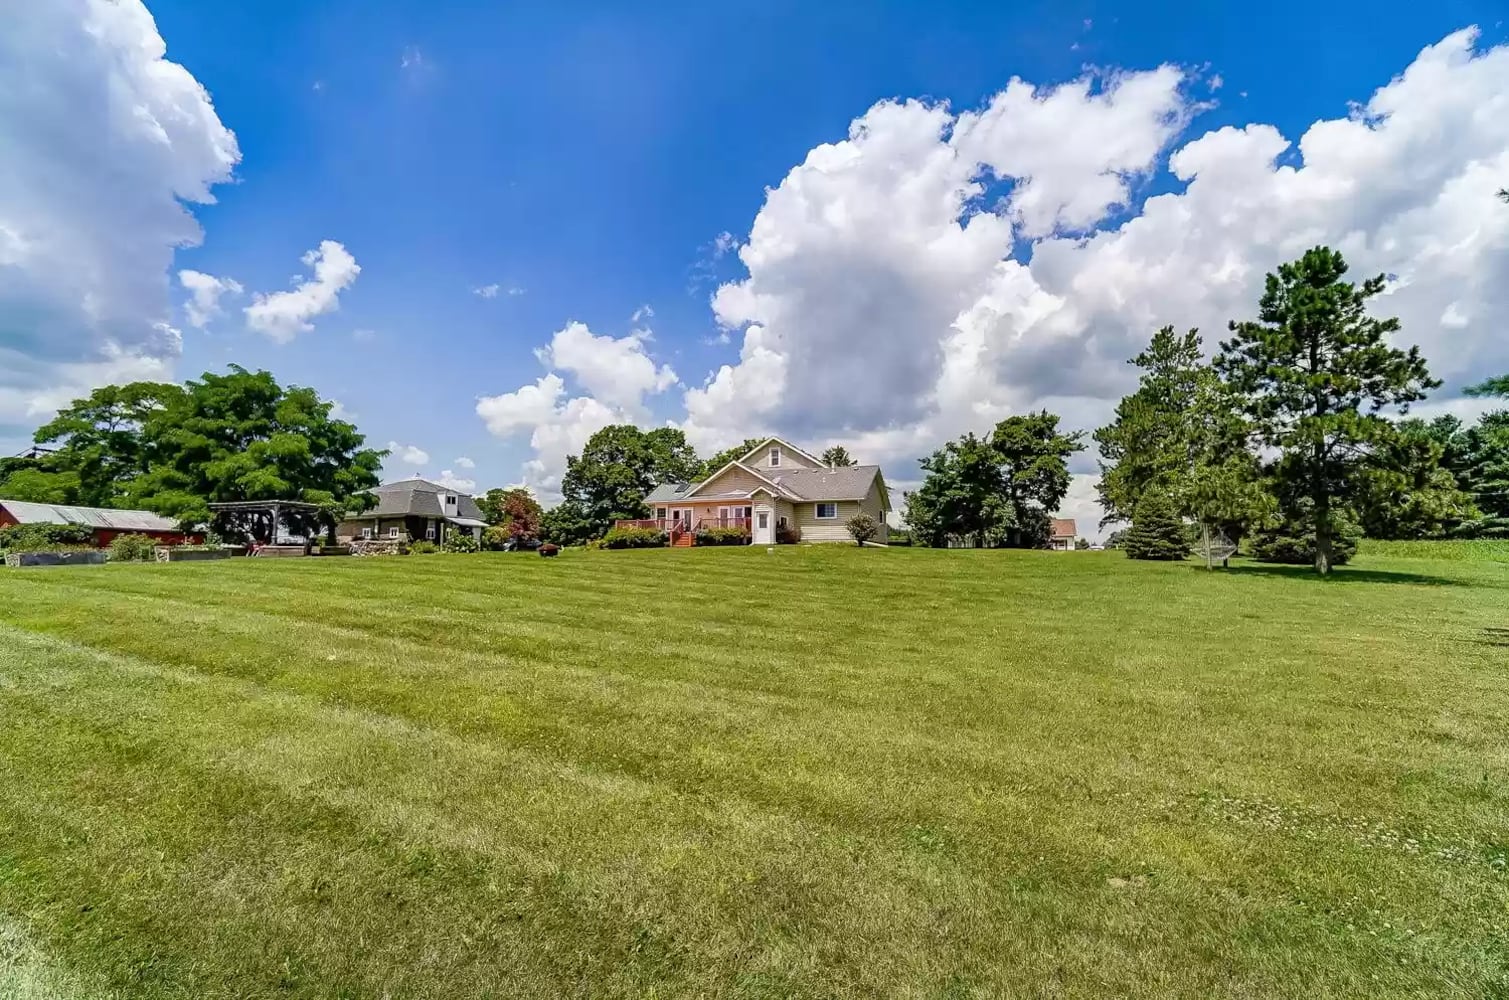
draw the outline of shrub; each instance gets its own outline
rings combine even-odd
[[[79,525],[27,524],[0,528],[0,550],[15,552],[68,551],[80,548],[88,548],[93,536],[90,527]]]
[[[878,533],[878,526],[874,518],[862,512],[856,514],[845,523],[849,533],[855,540],[857,544],[862,546],[865,542],[870,540]]]
[[[483,530],[482,537],[482,548],[491,551],[503,551],[510,539],[510,535],[506,528],[500,525],[492,525]]]
[[[801,538],[800,528],[796,526],[788,524],[783,526],[778,525],[775,535],[778,544],[795,544],[799,542]]]
[[[157,543],[153,538],[140,534],[128,534],[115,537],[109,544],[109,561],[130,562],[148,562],[154,560]]]
[[[409,547],[410,554],[434,554],[441,551],[440,546],[432,541],[426,540],[423,540],[412,543]]]
[[[1188,556],[1191,548],[1188,532],[1170,497],[1160,491],[1147,491],[1135,506],[1132,527],[1125,534],[1123,546],[1130,558],[1148,560],[1183,560]]]
[[[611,549],[661,547],[667,544],[666,533],[655,528],[643,527],[614,527],[607,532],[603,539],[604,547]]]
[[[1252,555],[1260,561],[1296,565],[1313,565],[1315,558],[1315,536],[1313,525],[1307,515],[1288,519],[1275,528],[1258,533],[1251,545]],[[1332,565],[1339,566],[1349,561],[1357,553],[1361,532],[1356,523],[1344,517],[1337,517],[1332,539]]]
[[[446,552],[453,553],[475,553],[481,550],[476,536],[459,531],[453,531],[448,534],[443,547]]]
[[[729,526],[709,526],[698,529],[695,535],[695,542],[697,546],[710,545],[740,545],[747,544],[750,540],[749,533],[742,528]]]
[[[552,543],[545,543],[540,546],[538,550],[541,557],[556,557],[559,553],[560,547]]]

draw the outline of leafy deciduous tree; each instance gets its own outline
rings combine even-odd
[[[990,444],[1000,459],[1002,488],[1011,513],[1010,524],[1006,525],[1006,544],[1010,547],[1046,547],[1051,530],[1050,517],[1063,501],[1072,480],[1067,465],[1068,458],[1083,448],[1081,432],[1065,434],[1058,431],[1059,417],[1044,410],[1034,414],[1009,417],[997,424],[991,435]]]
[[[648,515],[642,499],[659,483],[690,481],[704,467],[678,428],[661,427],[647,432],[627,423],[602,428],[589,439],[580,456],[568,456],[566,473],[562,481],[563,506],[570,505],[558,516],[589,525],[587,537],[599,537],[618,519],[638,519]]]
[[[728,464],[748,453],[762,442],[762,438],[750,438],[737,445],[719,452],[701,464],[700,468],[694,476],[688,477],[687,481],[698,481],[707,479]]]
[[[132,482],[126,500],[187,523],[208,520],[210,502],[280,499],[296,499],[321,505],[329,519],[371,500],[363,494],[378,484],[383,452],[364,448],[365,439],[350,422],[330,418],[331,403],[322,401],[311,388],[280,386],[269,372],[232,367],[226,375],[207,373],[198,381],[191,381],[143,426],[150,467]],[[286,515],[293,530],[311,534],[318,524],[300,514]]]
[[[72,501],[84,506],[112,507],[131,493],[134,482],[147,472],[154,458],[154,430],[161,433],[161,418],[168,406],[182,400],[184,390],[175,384],[136,381],[125,385],[98,387],[87,397],[74,401],[34,433],[36,444],[55,446],[45,465],[57,472],[71,473],[78,480]]]
[[[841,467],[852,466],[858,464],[842,445],[834,445],[825,450],[820,457],[824,464],[831,467]]]
[[[945,545],[949,536],[974,537],[980,546],[988,545],[1012,516],[1005,500],[999,457],[988,441],[968,433],[956,441],[951,441],[932,455],[919,461],[926,476],[921,486],[906,496],[906,516],[915,538],[935,547]]]

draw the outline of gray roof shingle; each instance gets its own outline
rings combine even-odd
[[[880,467],[875,465],[856,465],[823,469],[784,471],[769,477],[784,489],[803,500],[861,500],[866,497],[880,472]]]
[[[388,517],[411,516],[440,518],[445,516],[440,495],[455,495],[458,499],[456,517],[483,520],[483,515],[474,498],[466,494],[420,478],[414,478],[376,487],[370,491],[379,501],[376,506],[364,512],[354,513],[350,517]]]

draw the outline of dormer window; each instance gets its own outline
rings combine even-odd
[[[780,465],[781,453],[779,446],[772,446],[769,450],[769,467],[777,467]]]
[[[446,504],[449,506],[455,506],[458,502],[457,496],[453,495],[448,495],[445,500]]]

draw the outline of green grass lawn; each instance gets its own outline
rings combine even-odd
[[[0,571],[0,998],[485,997],[1509,997],[1509,561],[1364,556],[1326,582],[1287,568],[1136,564],[1117,555],[839,548],[660,551],[233,562]]]

